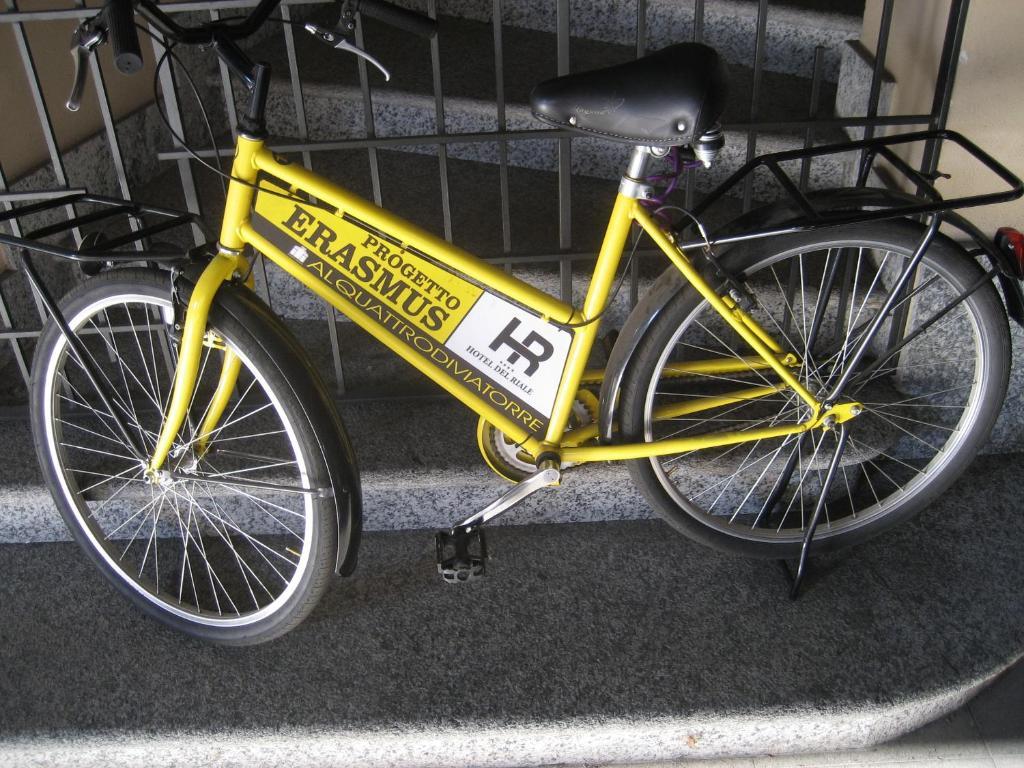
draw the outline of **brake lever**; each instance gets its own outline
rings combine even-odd
[[[107,32],[104,26],[95,17],[81,23],[74,31],[71,38],[70,51],[74,64],[73,82],[70,94],[65,105],[69,111],[75,112],[79,110],[87,74],[88,60],[94,49],[105,41]]]
[[[304,29],[318,39],[336,49],[351,53],[366,60],[380,70],[386,81],[390,81],[390,73],[374,56],[352,44],[343,36],[331,30],[323,28],[311,23],[307,23]]]

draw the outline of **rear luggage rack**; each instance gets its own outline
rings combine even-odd
[[[753,230],[740,233],[731,232],[711,239],[712,246],[831,226],[932,214],[945,214],[958,209],[1006,202],[1020,198],[1024,192],[1021,180],[987,153],[961,134],[950,130],[932,130],[793,150],[761,155],[752,159],[714,189],[692,210],[693,215],[699,218],[714,204],[742,183],[749,183],[757,169],[765,168],[785,194],[780,198],[792,206],[793,215],[773,227],[756,226]],[[855,200],[848,200],[849,205],[837,209],[828,205],[831,190],[805,191],[794,182],[779,164],[796,161],[808,162],[814,158],[860,150],[862,154],[857,166],[857,187],[863,188],[878,159],[886,160],[889,166],[883,170],[890,176],[907,181],[917,189],[917,194],[891,195],[884,204],[864,205]],[[915,169],[890,148],[896,146],[924,142],[948,143],[957,146],[1007,185],[1003,190],[945,199],[934,185],[942,174],[926,175]],[[704,246],[702,241],[680,245],[682,249]],[[675,231],[682,232],[690,225],[686,222]]]
[[[152,244],[149,239],[155,235],[168,234],[182,227],[196,226],[208,237],[205,226],[196,214],[143,204],[121,199],[76,192],[55,196],[40,191],[39,196],[49,198],[39,202],[15,207],[0,214],[0,224],[27,216],[43,214],[68,208],[75,214],[66,220],[40,226],[20,236],[0,233],[0,243],[12,248],[54,256],[97,268],[104,263],[144,261],[163,264],[185,263],[193,259],[197,246],[186,247],[168,243]],[[82,244],[76,248],[47,240],[67,235],[76,230]],[[93,210],[79,215],[71,206],[87,205]],[[80,230],[100,224],[103,230],[93,229],[83,235]],[[187,240],[193,241],[190,232]]]

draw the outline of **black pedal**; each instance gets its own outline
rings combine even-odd
[[[469,532],[457,530],[436,533],[436,556],[438,571],[444,581],[450,584],[465,583],[484,575],[487,556],[486,542],[482,531],[478,529]]]

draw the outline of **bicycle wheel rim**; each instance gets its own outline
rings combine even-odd
[[[69,423],[61,403],[61,396],[57,380],[69,363],[81,367],[71,356],[66,340],[60,336],[48,359],[43,373],[46,396],[42,404],[46,450],[54,468],[54,476],[76,529],[86,541],[92,552],[99,557],[116,579],[118,585],[129,590],[158,610],[194,625],[225,628],[239,628],[257,624],[275,614],[292,599],[313,565],[316,530],[312,497],[307,494],[300,495],[303,524],[301,535],[301,546],[294,561],[294,567],[282,573],[283,563],[277,564],[283,588],[276,590],[262,583],[268,599],[251,595],[256,610],[241,610],[242,598],[236,600],[221,592],[228,601],[228,605],[220,605],[217,588],[225,586],[223,579],[210,573],[209,558],[205,561],[213,602],[204,607],[195,591],[197,587],[196,574],[190,570],[188,577],[195,599],[195,605],[188,605],[184,587],[179,588],[177,597],[161,587],[162,577],[157,570],[155,582],[143,578],[147,563],[144,555],[143,571],[136,575],[125,569],[124,554],[117,556],[120,539],[111,539],[112,533],[103,531],[95,509],[91,508],[76,474],[68,459],[68,445],[62,433]],[[172,321],[173,311],[169,299],[142,292],[121,292],[114,295],[97,298],[67,318],[69,327],[81,338],[83,327],[93,319],[105,314],[109,321],[110,313],[124,306],[132,332],[139,341],[138,329],[132,322],[129,307],[144,307],[149,327],[155,314],[165,331]],[[284,443],[293,457],[295,483],[300,487],[309,487],[307,460],[300,448],[297,431],[279,397],[258,367],[234,341],[219,335],[225,347],[238,356],[242,363],[242,369],[251,379],[247,392],[257,388],[268,400],[265,410],[269,409],[280,425]],[[190,490],[185,480],[177,491],[163,491],[165,497],[172,494],[175,501],[168,501],[168,510],[191,499],[197,508],[203,506],[196,502],[197,485],[202,482],[208,494],[217,477],[199,475]],[[184,584],[190,544],[194,553],[203,543],[202,533],[183,537],[182,573],[180,581]],[[253,592],[258,592],[246,576],[247,569],[254,580],[267,571],[265,566],[241,563],[237,566],[243,580]],[[258,534],[245,539],[243,530],[228,529],[227,523],[220,521],[230,540],[235,534],[241,535],[252,548],[267,558],[257,547]],[[198,533],[201,514],[190,504],[187,518]],[[155,392],[157,403],[164,409],[170,388],[166,386]],[[158,549],[163,537],[155,536],[161,513],[157,511],[152,528],[152,541]],[[144,467],[139,466],[127,474],[135,484]],[[152,440],[161,420],[162,416],[144,440]],[[236,392],[236,409],[248,395]],[[143,377],[133,377],[132,382],[143,388]],[[158,377],[160,373],[154,360],[154,369],[146,374]],[[210,363],[211,375],[216,378],[217,364]],[[140,346],[140,355],[155,351]],[[208,365],[204,361],[200,371],[200,380]],[[204,360],[208,362],[213,354],[206,350]],[[180,506],[175,513],[181,526]],[[122,455],[118,457],[122,463],[131,459]],[[142,424],[134,424],[143,433]],[[126,390],[131,386],[124,378]],[[230,408],[225,418],[231,419]],[[194,442],[195,434],[188,439]],[[190,530],[186,521],[185,531]],[[126,402],[132,402],[129,394]],[[111,329],[112,338],[117,338]],[[84,398],[87,407],[91,404]],[[154,415],[158,415],[154,405]]]
[[[698,480],[679,481],[679,470],[667,469],[678,457],[656,457],[649,460],[658,483],[678,508],[704,525],[738,539],[753,543],[795,544],[802,540],[816,500],[811,490],[825,470],[823,458],[831,455],[829,449],[835,438],[818,433],[810,439],[818,444],[798,458],[797,477],[808,476],[807,491],[783,496],[780,503],[786,505],[800,498],[801,506],[783,506],[782,520],[768,527],[761,517],[770,498],[773,473],[780,474],[777,456],[771,456],[767,446],[785,446],[785,440],[765,441],[760,448],[749,443],[709,452],[705,460],[726,466],[740,455],[739,468],[731,477],[737,477],[741,471],[755,476],[752,483],[741,492],[729,488],[730,476],[710,480],[701,488]],[[985,405],[980,394],[988,389],[987,342],[975,313],[962,303],[951,314],[959,318],[962,340],[966,331],[972,342],[970,385],[963,396],[959,415],[954,425],[938,424],[950,434],[926,461],[890,455],[888,450],[866,445],[868,440],[857,435],[858,421],[850,422],[851,440],[855,455],[875,455],[873,470],[865,471],[858,490],[862,498],[870,493],[876,501],[859,509],[852,501],[857,492],[848,493],[850,513],[843,514],[839,502],[831,501],[836,495],[836,485],[850,487],[853,468],[843,463],[825,505],[825,513],[815,535],[816,542],[832,539],[869,526],[898,507],[912,505],[932,491],[935,478],[961,457],[964,446],[976,440],[970,428],[978,420]],[[855,240],[805,245],[783,250],[758,262],[745,271],[747,279],[795,257],[805,260],[817,253],[857,249],[882,252],[876,274],[883,275],[887,258],[904,261],[913,249],[860,237]],[[644,395],[643,428],[646,440],[659,438],[653,415],[663,371],[681,337],[708,309],[706,302],[698,301],[662,350]],[[957,278],[939,262],[925,259],[923,279],[919,273],[914,285],[922,285],[935,276],[945,283],[947,292],[953,293]],[[901,463],[914,472],[914,476],[903,482],[890,478],[893,490],[888,494],[872,486],[873,478],[883,477],[889,467]],[[787,400],[793,415],[806,417],[808,411],[791,395],[780,395],[780,400]],[[820,397],[822,393],[809,379],[809,374],[802,366],[799,379]],[[756,315],[770,333],[778,332],[778,326],[763,322],[761,315]],[[901,434],[899,419],[889,418],[897,424],[890,431]],[[865,394],[850,389],[850,400]],[[743,465],[752,456],[763,463]],[[791,307],[795,319],[800,307]],[[753,311],[766,311],[763,303]],[[878,336],[890,331],[888,324]],[[747,382],[752,387],[764,381]],[[867,404],[868,409],[877,408],[878,404]],[[818,456],[810,456],[816,448]],[[726,510],[730,500],[734,506]],[[920,338],[929,337],[926,331]]]

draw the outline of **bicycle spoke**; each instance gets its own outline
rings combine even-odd
[[[655,480],[668,490],[671,501],[651,500],[729,537],[765,544],[801,545],[812,511],[818,511],[815,537],[839,535],[883,517],[930,483],[932,474],[948,465],[976,416],[973,404],[981,387],[979,362],[983,354],[972,305],[982,274],[957,267],[952,259],[936,261],[927,253],[914,281],[896,297],[869,348],[864,341],[879,323],[879,310],[892,300],[888,286],[901,275],[918,245],[899,232],[894,245],[821,238],[822,245],[780,251],[778,257],[739,245],[747,263],[730,253],[753,298],[752,317],[776,342],[802,360],[794,374],[820,400],[843,378],[848,384],[841,402],[860,402],[865,409],[845,425],[844,455],[836,460],[834,432],[820,430],[768,440],[751,431],[750,439],[719,448],[689,451],[637,462],[637,467],[651,466]],[[664,324],[662,350],[644,397],[644,431],[654,441],[743,432],[809,418],[809,407],[786,388],[772,396],[659,419],[657,414],[697,398],[727,397],[728,387],[749,386],[773,374],[765,369],[720,374],[695,371],[673,378],[667,368],[689,360],[722,360],[722,367],[746,360],[724,320],[701,298],[679,304],[679,329]],[[862,372],[847,370],[855,357]],[[809,242],[813,237],[805,233],[791,239]],[[850,225],[847,230],[869,231],[867,227]]]

